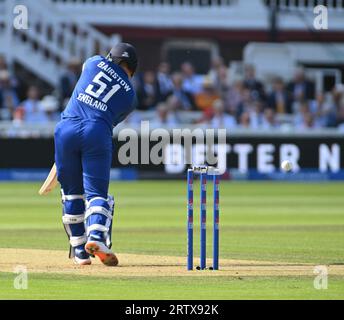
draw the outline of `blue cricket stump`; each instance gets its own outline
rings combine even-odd
[[[200,196],[200,269],[202,270],[206,268],[206,192],[207,176],[207,172],[202,171],[200,174],[201,191]]]
[[[218,271],[219,267],[219,175],[214,173],[213,178],[213,230],[213,269]]]
[[[187,187],[188,201],[188,205],[187,232],[187,269],[192,271],[193,267],[193,171],[192,169],[188,169],[187,176]]]
[[[219,270],[219,186],[220,178],[218,170],[212,167],[204,167],[193,167],[192,169],[188,169],[187,174],[187,196],[188,200],[187,221],[187,270],[193,270],[193,223],[194,219],[193,214],[193,209],[194,195],[193,191],[194,174],[200,173],[200,252],[200,266],[196,269],[201,270],[206,269],[206,197],[207,177],[212,175],[213,187],[213,266],[208,269]]]

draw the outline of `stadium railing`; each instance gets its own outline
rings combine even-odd
[[[0,0],[0,38],[2,39],[0,49],[0,54],[4,54],[9,62],[16,61],[22,64],[32,72],[42,79],[54,86],[56,86],[64,66],[68,64],[72,58],[77,58],[82,61],[91,56],[96,52],[106,53],[111,46],[111,39],[87,23],[81,22],[70,12],[58,12],[53,3],[49,0],[26,0],[25,5],[29,11],[28,29],[19,29],[13,28],[13,5],[23,5],[22,1],[16,0],[6,2]]]
[[[51,0],[54,2],[66,3],[71,2],[69,3],[90,4],[107,4],[130,5],[149,5],[153,6],[157,5],[168,6],[189,6],[193,7],[214,6],[227,6],[236,3],[241,0],[181,0],[148,0],[150,1],[144,0],[95,0],[91,1],[87,0]]]
[[[337,128],[324,128],[320,129],[298,130],[291,125],[287,125],[286,124],[272,129],[243,129],[239,128],[233,129],[227,129],[227,133],[231,136],[241,136],[239,135],[248,136],[298,136],[327,136],[344,137],[344,132],[343,132]],[[4,139],[9,138],[49,138],[53,137],[56,124],[56,122],[37,123],[22,123],[10,121],[0,121],[0,138]],[[211,125],[207,123],[198,124],[186,123],[182,123],[175,126],[161,126],[161,128],[169,131],[175,129],[185,129],[187,128],[191,130],[196,129],[212,129]],[[139,132],[141,129],[141,122],[133,123],[124,122],[117,126],[113,131],[116,136],[122,129],[133,129]],[[144,118],[144,120],[149,121],[154,118],[152,116]],[[150,130],[157,129],[154,125],[150,126]]]
[[[311,0],[293,0],[295,1],[287,0],[264,0],[264,2],[267,6],[272,7],[276,7],[280,9],[297,10],[313,10],[318,5],[324,5],[330,10],[340,11],[344,11],[344,1],[342,0],[329,0],[325,1]]]

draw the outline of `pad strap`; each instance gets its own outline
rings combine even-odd
[[[87,242],[87,238],[86,235],[82,235],[84,236],[71,236],[69,240],[70,241],[70,245],[73,247],[75,247],[86,243]]]
[[[104,202],[108,202],[108,199],[101,197],[95,197],[93,198],[88,201],[86,199],[86,207],[89,207],[92,202],[96,200],[103,200]]]
[[[90,232],[95,230],[103,232],[108,232],[109,230],[109,228],[103,225],[99,224],[92,224],[91,226],[87,228],[87,234],[89,235]]]
[[[95,213],[97,214],[101,214],[105,216],[109,219],[112,220],[112,215],[110,211],[105,208],[101,206],[95,206],[93,207],[89,207],[86,211],[85,215],[85,219],[86,219],[91,215]]]
[[[62,197],[62,201],[71,201],[79,199],[83,199],[82,200],[84,199],[84,195],[65,195],[63,192],[61,196]]]
[[[76,224],[84,222],[84,214],[76,215],[65,214],[62,216],[62,220],[64,224]]]

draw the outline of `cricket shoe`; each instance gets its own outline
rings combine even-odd
[[[81,246],[74,248],[74,260],[75,264],[82,265],[89,265],[91,264],[91,260],[88,252],[86,252],[84,248]]]
[[[114,266],[118,265],[118,260],[116,256],[103,242],[94,240],[90,240],[86,243],[85,248],[85,250],[91,255],[96,256],[100,259],[102,263],[108,266]]]

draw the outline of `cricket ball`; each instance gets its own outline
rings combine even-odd
[[[281,165],[281,169],[286,172],[288,172],[292,170],[292,165],[290,161],[288,160],[286,160],[282,162]]]

